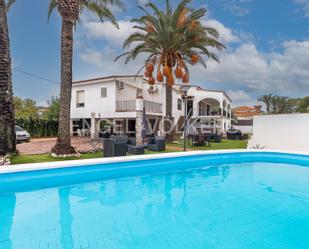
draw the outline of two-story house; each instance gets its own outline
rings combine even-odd
[[[72,128],[71,132],[75,134],[81,131],[86,131],[88,126],[88,133],[97,135],[98,131],[112,126],[113,132],[122,132],[134,134],[135,130],[136,113],[136,101],[137,97],[142,97],[144,101],[145,119],[147,130],[147,134],[155,133],[163,129],[162,121],[165,116],[166,105],[165,96],[165,85],[159,83],[151,86],[144,80],[142,76],[111,76],[74,82],[72,90],[71,116],[72,124]],[[188,114],[190,118],[190,123],[198,130],[206,126],[211,132],[224,133],[231,127],[231,99],[222,91],[207,91],[197,86],[192,86],[187,94],[193,98],[188,101]],[[174,85],[173,90],[172,113],[174,124],[183,123],[184,115],[184,105],[182,99],[181,85]]]

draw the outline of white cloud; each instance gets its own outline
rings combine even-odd
[[[228,96],[233,100],[233,106],[246,105],[251,105],[257,100],[253,97],[251,96],[243,90],[229,90],[225,92],[229,95]]]
[[[302,42],[292,41],[287,41],[282,45],[284,50],[280,53],[263,53],[257,49],[255,45],[251,43],[242,44],[235,50],[223,52],[220,57],[222,63],[218,64],[209,60],[207,70],[198,66],[191,68],[191,80],[192,84],[198,83],[207,88],[206,82],[211,82],[219,84],[218,88],[226,90],[233,100],[235,105],[244,104],[254,104],[257,96],[271,92],[288,96],[299,96],[309,94],[309,59],[309,41]],[[113,62],[114,58],[120,53],[115,50],[107,48],[103,51],[98,51],[93,49],[89,49],[80,54],[80,59],[92,69],[97,74],[92,76],[119,74],[135,74],[144,63],[144,57],[139,57],[127,65],[123,65],[123,61]]]
[[[252,2],[252,0],[221,0],[222,4],[224,10],[228,11],[232,14],[236,16],[244,16],[249,14],[250,12],[250,10],[248,6],[248,3]]]
[[[84,23],[84,27],[86,36],[90,39],[102,39],[106,41],[110,44],[114,46],[121,46],[126,38],[135,31],[133,27],[135,24],[129,21],[119,21],[119,28],[118,30],[115,26],[108,22],[102,22],[90,21]]]
[[[125,65],[123,59],[121,59],[116,62],[114,60],[120,53],[116,50],[109,47],[105,47],[104,51],[100,51],[93,49],[88,49],[80,53],[79,56],[82,62],[90,66],[87,74],[80,75],[82,74],[77,75],[77,79],[81,79],[85,77],[91,77],[111,75],[136,74],[144,63],[146,58],[143,56],[138,57],[136,60],[132,61]],[[89,71],[91,73],[89,76]]]
[[[222,42],[227,45],[232,44],[234,48],[219,52],[220,65],[213,61],[207,61],[207,70],[199,66],[191,68],[191,80],[193,84],[197,83],[203,85],[207,88],[207,82],[212,85],[217,84],[219,89],[227,90],[236,103],[245,103],[254,102],[257,96],[270,92],[290,96],[296,96],[309,95],[309,41],[305,41],[301,42],[292,40],[281,43],[279,52],[264,52],[258,49],[251,39],[250,34],[243,35],[241,32],[236,32],[214,19],[206,20],[204,23],[215,28],[220,32]],[[83,66],[82,70],[78,70],[77,78],[92,77],[97,76],[128,73],[129,74],[136,74],[144,62],[144,57],[140,57],[126,65],[123,64],[123,60],[115,63],[113,59],[122,52],[121,46],[123,42],[133,31],[133,24],[127,21],[120,21],[120,30],[116,30],[111,24],[88,21],[85,26],[80,38],[82,40],[88,37],[86,46],[80,46],[77,52],[81,62],[89,66]],[[90,43],[94,40],[105,40],[101,43],[105,46],[101,49]]]
[[[99,68],[105,65],[103,65],[104,58],[103,54],[99,52],[94,49],[86,49],[86,50],[80,53],[80,55],[79,55],[82,61],[88,64],[95,65]]]
[[[307,0],[294,0],[295,3],[298,4],[302,5],[302,10],[303,10],[306,17],[309,17],[309,1]]]
[[[240,42],[240,38],[232,31],[232,29],[226,27],[221,23],[218,21],[214,19],[210,19],[203,22],[204,25],[214,28],[219,32],[220,36],[220,41],[224,43],[225,44],[229,43]]]
[[[289,96],[298,95],[309,94],[309,73],[307,69],[309,68],[309,41],[300,42],[294,41],[287,41],[282,44],[283,52],[271,53],[263,53],[257,49],[255,45],[251,43],[243,44],[233,51],[224,52],[220,58],[222,64],[218,64],[212,61],[208,62],[208,70],[203,72],[201,68],[194,68],[192,72],[193,77],[200,82],[206,78],[209,81],[229,85],[231,89],[236,86],[247,90],[251,93],[258,94],[272,92]]]

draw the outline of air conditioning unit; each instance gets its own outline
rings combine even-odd
[[[154,93],[157,92],[158,89],[157,88],[155,85],[150,85],[148,88],[148,92],[150,93]]]
[[[116,85],[119,90],[125,89],[124,88],[124,83],[120,81],[116,80]]]

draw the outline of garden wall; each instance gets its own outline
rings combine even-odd
[[[253,128],[253,137],[250,143],[250,148],[255,147],[259,145],[268,149],[288,150],[293,151],[302,151],[309,152],[309,114],[285,114],[283,115],[263,115],[254,117]]]

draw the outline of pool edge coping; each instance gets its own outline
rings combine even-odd
[[[40,163],[19,164],[7,166],[0,166],[0,175],[2,174],[24,172],[31,171],[35,171],[53,169],[70,168],[87,166],[101,164],[117,163],[126,162],[146,160],[157,159],[171,158],[176,157],[181,157],[199,155],[224,154],[239,153],[258,152],[262,153],[265,152],[272,153],[298,155],[309,156],[309,152],[294,151],[276,150],[266,150],[244,149],[232,149],[228,150],[220,150],[202,151],[204,150],[185,152],[174,152],[163,154],[142,155],[132,156],[119,157],[103,158],[90,159],[72,160],[52,162]]]

